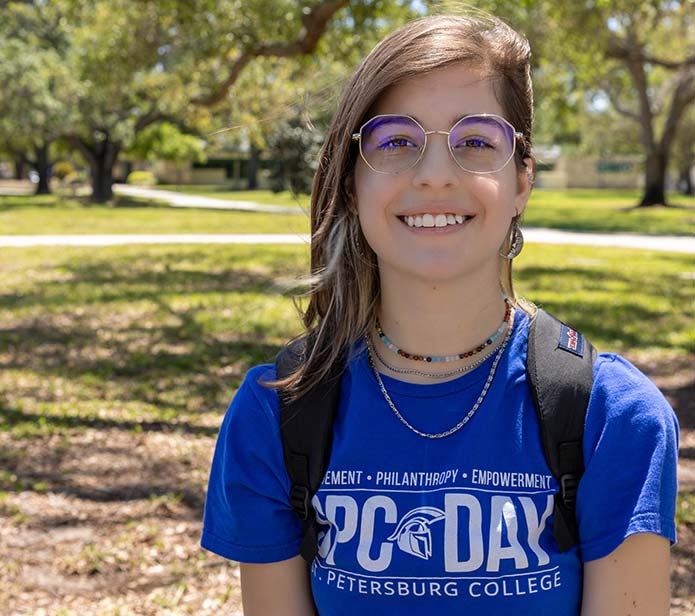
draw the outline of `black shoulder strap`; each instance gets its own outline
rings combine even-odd
[[[560,492],[556,495],[554,510],[554,534],[560,550],[565,551],[578,543],[579,539],[575,513],[576,495],[579,481],[584,471],[582,445],[586,413],[593,383],[593,366],[596,355],[595,349],[583,335],[558,320],[540,308],[531,321],[528,344],[527,371],[531,393],[538,417],[545,456],[552,473],[560,484]]]
[[[300,398],[296,400],[289,400],[280,394],[280,422],[284,459],[291,481],[290,501],[294,511],[303,522],[303,540],[300,550],[301,555],[308,563],[312,562],[317,552],[317,529],[315,512],[310,500],[318,489],[326,471],[332,445],[333,423],[339,402],[341,377],[344,365],[339,361],[329,376]],[[278,378],[287,376],[296,369],[307,351],[307,338],[303,337],[294,341],[280,352],[275,360]]]

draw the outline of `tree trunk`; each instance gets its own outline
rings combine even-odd
[[[35,148],[35,167],[38,174],[39,178],[35,194],[40,195],[51,193],[49,182],[49,159],[48,155],[49,143],[43,143],[42,145]]]
[[[26,161],[22,158],[19,157],[14,159],[14,180],[21,180],[25,178],[25,171]]]
[[[644,194],[638,207],[661,206],[667,205],[665,195],[665,182],[666,158],[661,150],[648,151],[647,156]]]
[[[258,148],[254,146],[251,146],[250,151],[250,155],[248,167],[248,190],[256,190],[258,187],[258,174],[259,158],[260,152]]]
[[[680,176],[679,183],[682,194],[691,196],[695,194],[695,188],[692,181],[691,170],[690,166],[687,164],[681,168],[680,172]]]
[[[90,164],[92,191],[91,202],[102,203],[108,201],[113,198],[112,183],[113,185],[113,168],[117,160],[121,148],[121,144],[110,141],[110,139],[105,139],[94,146],[90,147]]]

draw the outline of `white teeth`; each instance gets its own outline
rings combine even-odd
[[[467,216],[450,214],[439,214],[435,215],[429,214],[422,214],[424,215],[404,216],[403,219],[409,227],[444,227],[448,225],[461,224],[471,217]]]

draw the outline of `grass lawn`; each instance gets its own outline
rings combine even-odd
[[[0,196],[0,234],[167,233],[307,233],[310,227],[306,214],[272,214],[172,208],[153,201],[119,197],[110,205],[91,205],[81,199],[51,196],[24,196],[18,197]],[[529,227],[543,227],[592,232],[625,232],[695,236],[695,199],[674,195],[671,199],[684,207],[662,209],[626,210],[638,199],[635,191],[606,191],[591,190],[549,191],[539,190],[534,192],[522,223]],[[219,195],[198,186],[182,187],[187,192],[219,196],[229,199],[248,200],[279,205],[298,205],[297,201],[288,193],[273,194],[269,191],[226,192]],[[309,202],[300,200],[299,205],[306,207]]]
[[[205,209],[173,208],[159,202],[139,200],[123,197],[117,198],[112,205],[93,205],[78,199],[58,198],[54,196],[10,197],[0,196],[0,235],[65,234],[152,234],[209,233],[233,234],[238,233],[294,233],[301,234],[309,232],[309,218],[303,214],[275,214]]]
[[[132,246],[105,248],[42,248],[4,249],[0,255],[0,323],[0,552],[10,565],[0,568],[0,603],[11,613],[31,613],[39,606],[66,610],[58,613],[105,614],[134,613],[145,604],[152,614],[194,613],[202,616],[240,611],[238,568],[198,548],[203,497],[216,431],[228,402],[249,366],[272,359],[283,341],[300,329],[288,292],[295,278],[305,272],[308,257],[306,246]],[[640,251],[532,244],[518,258],[518,291],[583,330],[602,351],[619,351],[668,380],[690,367],[695,356],[693,256]],[[695,604],[695,595],[686,584],[691,579],[695,499],[691,490],[680,497],[679,538],[683,547],[674,549],[674,609],[671,613],[685,615]],[[680,413],[693,399],[693,383],[669,380],[669,394]],[[682,417],[682,428],[695,428],[691,415]]]
[[[695,235],[695,198],[676,194],[669,195],[670,202],[680,206],[666,209],[660,208],[632,208],[639,201],[640,195],[639,191],[617,190],[600,190],[576,189],[563,191],[539,189],[533,192],[522,223],[530,227],[542,227],[589,232],[628,232],[658,235]]]

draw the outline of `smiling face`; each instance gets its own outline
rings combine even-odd
[[[502,170],[482,175],[465,171],[454,161],[448,147],[446,135],[434,133],[427,136],[427,147],[415,166],[396,175],[377,173],[359,156],[355,169],[355,193],[362,232],[377,256],[382,283],[390,277],[402,284],[412,279],[439,283],[468,280],[498,286],[500,259],[498,252],[507,234],[512,218],[524,210],[531,185],[526,171],[519,172],[512,159]],[[448,131],[462,117],[474,114],[494,114],[504,117],[504,112],[495,96],[491,81],[469,65],[460,64],[436,70],[428,74],[404,81],[387,90],[378,101],[372,115],[401,114],[411,116],[427,131]]]

